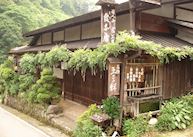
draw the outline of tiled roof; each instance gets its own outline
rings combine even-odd
[[[141,33],[142,39],[142,40],[151,41],[155,42],[155,43],[163,45],[161,46],[170,47],[176,47],[181,48],[185,46],[192,46],[193,48],[193,45],[189,43],[179,39],[173,36],[163,35],[159,34]],[[100,39],[98,37],[97,39],[93,39],[87,40],[78,41],[66,43],[66,47],[71,50],[77,49],[80,48],[89,48],[93,49],[98,47],[100,43]],[[18,48],[13,49],[9,52],[12,53],[18,53],[33,52],[44,51],[48,51],[52,49],[52,48],[57,45],[46,45],[42,46],[26,46]]]
[[[142,33],[141,35],[143,40],[152,41],[158,44],[160,44],[165,47],[176,47],[181,48],[185,46],[189,46],[193,47],[193,45],[185,41],[179,39],[173,36],[165,35],[158,34],[154,34]]]
[[[69,49],[72,50],[80,48],[97,48],[100,43],[100,39],[98,38],[94,39],[88,40],[77,41],[71,42],[67,42],[65,46]],[[27,52],[33,52],[44,51],[48,51],[52,49],[52,48],[56,46],[57,45],[45,45],[41,46],[26,46],[28,47],[24,46],[19,48],[15,48],[10,51],[10,53],[22,53],[20,54]]]

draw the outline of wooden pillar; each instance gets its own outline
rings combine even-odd
[[[64,80],[65,76],[65,70],[63,70],[63,74],[62,85],[62,96],[64,100],[65,98],[65,78]]]
[[[115,42],[116,34],[116,11],[115,9],[116,5],[115,0],[99,0],[96,4],[101,6],[101,43],[104,43]]]
[[[121,71],[121,85],[120,89],[121,87],[120,94],[120,108],[121,106],[120,111],[120,117],[119,124],[119,128],[122,128],[123,116],[123,111],[124,99],[125,85],[125,73],[126,69],[125,71],[126,65],[126,61],[127,55],[124,55],[122,62]]]
[[[62,86],[62,97],[65,98],[65,79],[66,75],[65,74],[65,70],[67,70],[67,63],[63,62],[61,64],[61,68],[63,72]]]
[[[135,35],[136,31],[135,20],[135,6],[134,5],[136,4],[133,4],[137,1],[129,0],[129,10],[130,20],[129,18],[130,23],[129,32],[134,35]]]

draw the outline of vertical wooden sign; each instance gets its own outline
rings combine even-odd
[[[109,68],[108,71],[108,96],[112,96],[119,95],[120,93],[120,63],[110,63],[108,67]]]
[[[116,4],[114,0],[99,0],[97,3],[97,5],[101,5],[101,43],[108,43],[113,42],[111,43],[115,42],[116,34],[116,12],[115,8]]]

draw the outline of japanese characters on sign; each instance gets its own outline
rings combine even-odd
[[[115,42],[116,32],[116,13],[115,8],[110,6],[111,7],[105,6],[103,8],[103,32],[102,31],[103,35],[102,40],[104,43]]]
[[[127,81],[132,82],[144,82],[144,68],[142,67],[129,67],[129,72],[127,72]]]
[[[116,63],[112,64],[109,64],[109,77],[108,77],[109,79],[108,82],[109,80],[108,85],[108,96],[110,96],[119,95],[120,85],[120,64]]]

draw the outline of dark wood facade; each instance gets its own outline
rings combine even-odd
[[[178,61],[174,61],[168,64],[162,66],[162,82],[163,90],[162,88],[163,94],[163,99],[169,99],[174,97],[178,97],[183,95],[191,91],[191,89],[193,86],[193,61],[188,60],[190,59],[184,59],[186,60]]]
[[[62,44],[66,43],[68,44],[67,48],[73,51],[79,48],[83,48],[86,46],[87,48],[94,49],[98,47],[100,42],[102,29],[105,27],[101,27],[100,12],[98,11],[90,13],[64,21],[55,24],[41,29],[30,32],[24,35],[24,36],[28,37],[33,36],[33,40],[31,42],[28,47],[16,49],[10,52],[17,55],[23,54],[27,52],[32,52],[36,53],[40,51],[46,52],[53,48],[57,44],[61,43]],[[125,3],[117,6],[116,11],[116,31],[130,30],[131,24],[133,24],[137,33],[141,35],[142,39],[146,40],[153,41],[164,46],[172,47],[176,47],[180,48],[185,45],[192,46],[191,44],[180,40],[175,36],[178,30],[172,27],[168,20],[169,19],[174,19],[185,20],[191,21],[188,15],[186,20],[186,13],[183,10],[183,16],[179,9],[183,8],[176,8],[176,3],[179,3],[178,7],[184,7],[183,2],[181,6],[179,1],[169,0],[170,2],[163,2],[163,6],[152,6],[152,4],[143,8],[147,9],[144,11],[137,9],[132,11],[137,11],[133,16],[133,23],[131,20],[129,11],[129,4]],[[109,88],[109,69],[103,72],[99,72],[94,75],[91,74],[90,70],[87,71],[84,79],[80,72],[70,72],[66,70],[60,70],[61,72],[62,78],[60,78],[62,82],[62,90],[65,97],[70,99],[81,103],[87,105],[94,103],[100,104],[102,100],[108,96]],[[159,64],[159,86],[161,86],[161,94],[163,99],[167,99],[180,96],[191,90],[193,86],[193,63],[188,59],[180,61],[174,61],[168,64],[163,65]],[[120,68],[122,68],[123,64],[120,64]],[[184,1],[191,2],[187,0],[182,0]],[[167,0],[162,0],[165,1],[169,1]]]
[[[63,89],[65,97],[74,101],[87,105],[94,103],[100,104],[102,99],[105,99],[107,96],[107,82],[108,80],[107,75],[107,71],[103,72],[97,72],[96,75],[91,74],[90,70],[86,72],[85,77],[79,72],[76,72],[74,75],[74,72],[72,72],[64,71]]]

